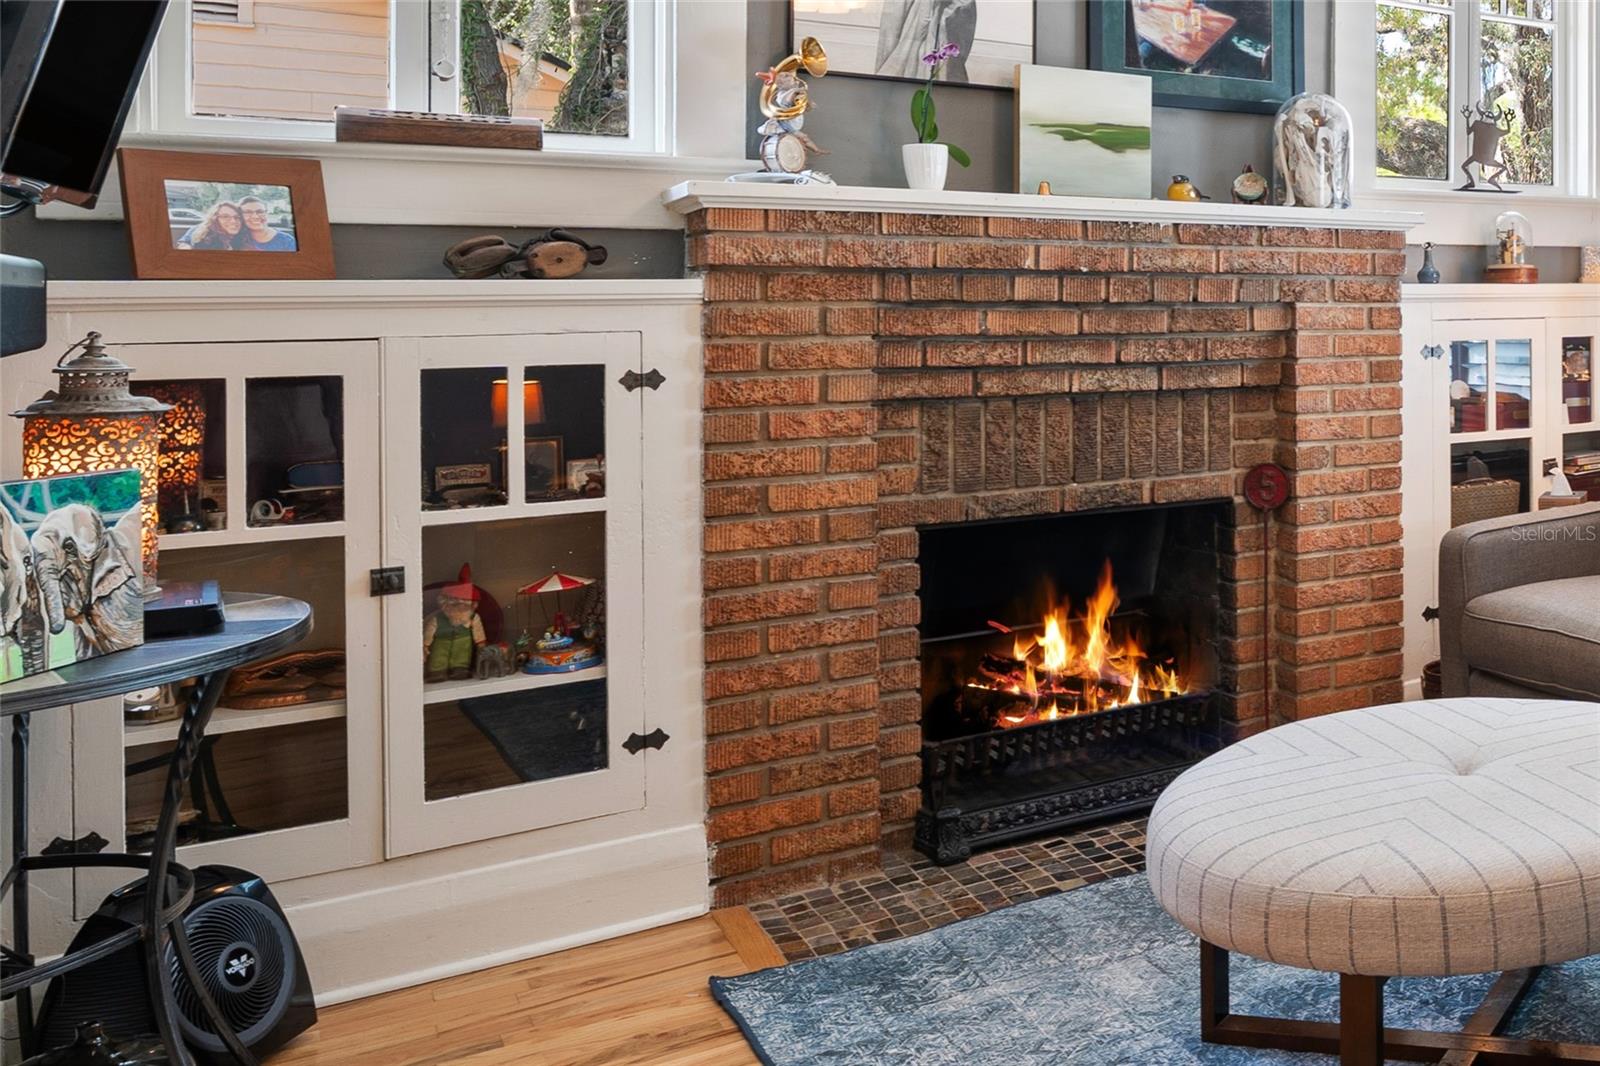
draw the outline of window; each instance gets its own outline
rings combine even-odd
[[[1377,0],[1376,9],[1375,119],[1375,172],[1378,178],[1465,182],[1461,164],[1473,151],[1486,152],[1486,136],[1500,131],[1498,156],[1507,164],[1500,183],[1546,187],[1560,185],[1557,157],[1561,82],[1558,68],[1563,20],[1556,0]],[[1474,179],[1488,177],[1493,171],[1475,168]]]
[[[154,131],[300,139],[332,139],[333,108],[347,106],[541,118],[550,148],[632,152],[664,152],[672,143],[663,121],[665,63],[658,59],[654,42],[665,39],[672,4],[631,0],[191,0],[177,31],[163,33],[155,61],[157,83],[151,125]]]

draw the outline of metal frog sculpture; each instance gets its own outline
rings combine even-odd
[[[1497,179],[1506,173],[1509,165],[1499,156],[1502,139],[1511,131],[1511,123],[1514,113],[1511,109],[1499,107],[1488,108],[1481,102],[1475,106],[1470,105],[1463,107],[1461,112],[1466,121],[1471,146],[1470,157],[1459,165],[1468,182],[1456,191],[1476,190],[1477,184],[1469,167],[1475,163],[1479,166],[1479,176],[1500,192],[1506,192]]]

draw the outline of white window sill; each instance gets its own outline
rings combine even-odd
[[[1503,193],[1458,191],[1454,188],[1423,189],[1412,186],[1393,188],[1358,186],[1353,200],[1358,209],[1419,211],[1426,220],[1408,235],[1408,243],[1432,242],[1441,245],[1486,245],[1493,242],[1493,222],[1500,213],[1515,209],[1527,217],[1533,229],[1533,246],[1575,246],[1600,241],[1600,197],[1528,192]]]
[[[747,160],[581,151],[523,151],[463,147],[180,135],[131,134],[123,138],[124,146],[191,152],[241,153],[312,158],[321,161],[331,223],[509,227],[554,226],[621,228],[681,228],[682,218],[661,204],[661,189],[687,179],[718,179],[760,166]],[[54,220],[115,220],[124,217],[119,179],[114,165],[93,211],[53,203],[39,208],[39,217]]]

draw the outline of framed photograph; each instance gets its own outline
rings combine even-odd
[[[1153,80],[1153,105],[1157,106],[1273,114],[1287,99],[1303,90],[1304,31],[1301,0],[1094,0],[1089,5],[1089,65],[1095,70],[1144,75]]]
[[[524,442],[526,495],[530,497],[556,494],[564,489],[563,438],[559,436],[527,437]]]
[[[583,495],[604,495],[604,465],[602,457],[570,460],[566,463],[566,486],[568,490]]]
[[[921,81],[927,76],[921,57],[946,44],[957,44],[961,55],[944,63],[938,80],[942,83],[1011,87],[1015,65],[1034,62],[1034,0],[857,0],[848,4],[834,0],[791,0],[791,48],[806,36],[818,37],[827,51],[830,75],[852,75]]]
[[[121,184],[136,277],[176,279],[314,279],[334,277],[332,245],[319,161],[255,155],[222,155],[122,149],[118,153]]]
[[[1150,80],[1139,76],[1060,67],[1024,65],[1015,70],[1016,152],[1017,192],[1033,193],[1047,180],[1053,194],[1148,199],[1151,194],[1151,145],[1152,97]]]

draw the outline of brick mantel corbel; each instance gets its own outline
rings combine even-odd
[[[1223,679],[1239,733],[1268,726],[1262,654],[1272,663],[1272,723],[1399,697],[1401,596],[1399,280],[1408,215],[900,190],[776,188],[704,182],[675,187],[666,200],[687,213],[690,267],[705,274],[704,552],[708,822],[718,903],[735,903],[850,874],[875,863],[880,842],[902,843],[918,800],[917,527],[924,524],[1238,495],[1242,470],[1269,458],[1291,470],[1294,499],[1279,513],[1269,575],[1261,564],[1261,527],[1240,502],[1225,539]]]

